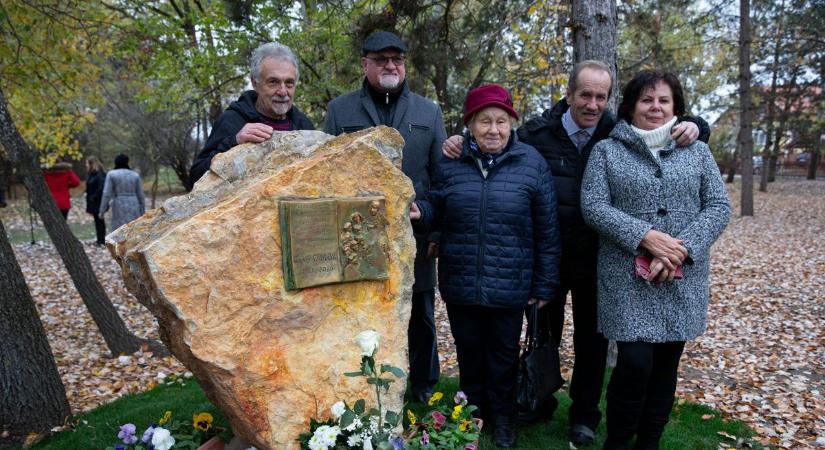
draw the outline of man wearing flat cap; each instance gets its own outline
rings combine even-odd
[[[365,76],[361,89],[339,96],[329,104],[323,130],[329,134],[338,135],[380,125],[384,125],[397,129],[404,139],[402,170],[412,180],[417,198],[422,198],[429,189],[431,177],[436,163],[441,157],[441,145],[446,136],[441,108],[434,102],[410,91],[405,81],[405,60],[408,46],[392,32],[380,31],[372,33],[363,43],[361,63]],[[439,369],[434,318],[435,258],[437,254],[437,236],[415,233],[417,247],[411,316],[408,331],[410,366],[409,373],[414,400],[427,401],[439,376]]]

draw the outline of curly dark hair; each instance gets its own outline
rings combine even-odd
[[[668,85],[672,92],[674,111],[674,116],[682,116],[685,112],[685,107],[684,92],[681,83],[673,73],[654,70],[643,70],[635,75],[633,79],[627,83],[624,89],[621,103],[618,107],[617,115],[619,119],[623,119],[628,123],[632,123],[632,116],[637,102],[646,89],[653,88],[660,80]]]

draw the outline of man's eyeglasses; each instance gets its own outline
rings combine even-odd
[[[365,57],[370,60],[372,60],[378,67],[384,67],[390,60],[396,66],[403,66],[405,62],[405,56],[395,56],[391,57],[379,56],[377,57]]]

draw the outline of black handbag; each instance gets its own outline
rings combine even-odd
[[[555,343],[555,337],[551,336],[548,330],[543,330],[540,325],[538,304],[536,303],[526,308],[527,318],[527,331],[525,339],[526,344],[521,352],[519,366],[516,389],[516,400],[520,421],[527,422],[532,422],[549,419],[555,410],[558,402],[553,395],[565,383],[561,375],[558,349]]]

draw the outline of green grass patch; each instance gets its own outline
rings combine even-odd
[[[95,239],[96,236],[93,222],[89,223],[77,223],[69,222],[69,227],[76,238],[82,241]],[[6,229],[7,235],[11,244],[31,243],[32,235],[31,229],[27,227],[26,229]],[[43,226],[36,222],[34,228],[34,240],[37,242],[52,242]]]
[[[743,422],[723,420],[719,412],[700,405],[686,403],[682,405],[675,405],[661,442],[660,448],[670,450],[694,450],[717,449],[720,443],[725,443],[727,448],[764,448],[751,441],[753,433]],[[559,406],[552,420],[544,423],[518,426],[518,449],[526,450],[569,449],[568,437],[568,410],[571,402],[565,389],[556,394],[559,401]],[[442,378],[434,390],[444,393],[444,399],[451,400],[458,388],[458,378]],[[492,429],[483,429],[479,450],[493,450],[497,448],[492,442]],[[605,421],[602,420],[597,430],[595,444],[585,448],[594,449],[601,449],[606,437]],[[426,404],[412,403],[407,406],[419,417],[428,411]],[[601,411],[605,408],[603,394],[601,404]],[[707,420],[702,418],[706,415],[713,416]],[[735,438],[725,437],[720,432]]]
[[[85,413],[75,415],[76,427],[51,435],[29,449],[50,450],[104,449],[120,442],[117,436],[121,425],[128,423],[136,425],[136,434],[139,439],[144,431],[151,423],[156,424],[166,411],[172,411],[173,419],[191,421],[193,415],[203,411],[213,415],[213,426],[229,428],[227,421],[217,408],[210,403],[200,386],[194,379],[177,379],[180,381],[163,384],[147,392],[129,395]],[[17,450],[21,447],[12,447]]]
[[[117,434],[122,424],[131,423],[136,425],[138,438],[151,423],[157,423],[166,410],[173,411],[174,417],[186,421],[195,414],[203,411],[211,413],[214,417],[216,426],[228,428],[228,424],[218,409],[209,402],[197,382],[191,379],[164,385],[143,393],[130,395],[86,413],[78,414],[75,418],[77,424],[75,428],[51,435],[31,448],[37,450],[103,449],[118,442]],[[753,432],[744,424],[736,421],[723,420],[720,413],[704,406],[687,404],[675,406],[661,444],[661,449],[676,450],[718,449],[720,443],[725,443],[727,448],[764,448],[750,441]],[[533,425],[523,425],[518,427],[518,448],[523,450],[542,449],[568,449],[567,433],[568,409],[571,401],[563,389],[557,396],[560,404],[552,421]],[[435,390],[442,392],[449,403],[458,389],[458,378],[442,378]],[[491,428],[482,431],[480,450],[496,450],[491,438]],[[596,444],[587,448],[595,449],[602,447],[606,432],[603,420],[597,431]],[[420,417],[428,411],[427,405],[419,403],[410,403],[406,406]]]

